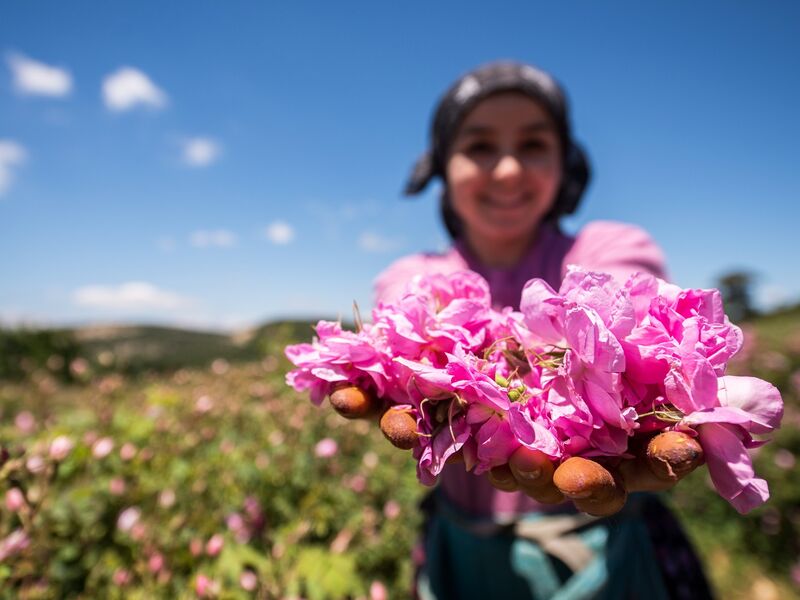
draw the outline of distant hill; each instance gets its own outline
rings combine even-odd
[[[312,326],[317,321],[295,320],[284,320],[267,323],[258,327],[230,334],[191,330],[160,326],[91,326],[73,329],[73,333],[84,355],[91,357],[101,364],[111,362],[117,367],[127,370],[140,370],[144,368],[171,369],[186,366],[201,366],[219,358],[232,362],[255,360],[281,352],[285,345],[310,340],[314,333]]]
[[[251,349],[236,342],[229,334],[188,330],[161,326],[88,326],[72,330],[82,355],[103,365],[113,365],[124,370],[139,370],[147,368],[167,369],[207,364],[217,358],[223,358],[230,361],[248,360],[256,358]]]
[[[285,345],[310,340],[313,335],[312,321],[287,320],[271,322],[255,328],[231,334],[183,329],[164,326],[130,325],[97,325],[52,329],[0,329],[0,378],[19,378],[37,368],[56,369],[63,377],[71,378],[68,367],[73,358],[82,357],[101,369],[133,373],[149,370],[169,371],[184,367],[204,367],[217,358],[233,362],[259,360],[265,356],[280,354]]]

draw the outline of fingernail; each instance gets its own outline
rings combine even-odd
[[[564,495],[568,498],[572,500],[582,500],[587,499],[591,497],[593,493],[592,491],[568,492],[561,490]]]
[[[529,480],[533,480],[538,479],[541,475],[541,469],[534,469],[529,471],[518,471],[517,474],[520,479]]]

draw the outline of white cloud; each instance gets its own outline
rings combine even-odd
[[[155,108],[162,108],[166,105],[168,98],[165,92],[155,85],[147,75],[140,70],[130,67],[122,67],[105,78],[102,85],[102,93],[106,106],[112,111],[125,111],[134,108],[138,105],[143,105]]]
[[[209,247],[213,246],[220,247],[229,247],[235,245],[238,237],[233,233],[226,230],[214,230],[212,231],[201,230],[193,232],[190,239],[192,245],[196,247]]]
[[[192,167],[206,167],[217,161],[221,155],[222,150],[220,144],[211,138],[203,137],[196,137],[185,140],[182,144],[182,157],[185,164]]]
[[[12,72],[14,89],[20,93],[30,95],[36,95],[56,97],[65,97],[71,92],[73,84],[71,74],[66,70],[37,61],[17,53],[13,53],[7,56],[7,62]]]
[[[294,239],[295,235],[294,229],[288,223],[281,221],[275,221],[266,227],[265,232],[266,237],[274,244],[282,245],[290,243]]]
[[[116,286],[94,285],[85,286],[76,290],[73,294],[73,300],[79,306],[104,309],[142,309],[173,310],[185,307],[190,304],[190,300],[172,292],[161,290],[149,283],[143,282],[128,282]]]
[[[358,244],[359,248],[367,252],[380,253],[393,251],[401,246],[401,241],[398,239],[389,238],[375,232],[369,231],[363,231],[358,239]]]
[[[24,163],[27,157],[27,152],[23,146],[9,139],[0,139],[0,196],[4,194],[10,186],[13,178],[15,168]]]

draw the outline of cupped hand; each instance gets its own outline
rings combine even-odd
[[[508,464],[493,469],[488,473],[489,480],[495,487],[504,491],[520,490],[541,503],[557,503],[566,499],[571,500],[580,511],[597,516],[606,516],[618,512],[625,504],[628,492],[645,491],[661,491],[671,487],[703,463],[703,450],[695,439],[682,432],[669,431],[638,443],[632,450],[635,458],[625,459],[604,457],[596,460],[572,456],[557,466],[542,452],[522,446],[513,453]]]
[[[607,457],[594,459],[571,457],[557,465],[543,452],[522,446],[511,455],[508,464],[492,468],[487,477],[494,487],[503,491],[522,491],[539,502],[549,504],[571,500],[580,511],[597,516],[606,516],[618,512],[625,504],[629,492],[644,491],[660,491],[670,488],[704,462],[703,450],[695,439],[682,432],[669,431],[644,440],[634,439],[631,453],[635,457],[626,459]],[[348,419],[380,417],[380,428],[389,441],[400,449],[411,449],[417,444],[416,422],[407,409],[395,406],[385,410],[384,403],[370,392],[348,384],[335,386],[329,397],[332,406],[339,414]]]

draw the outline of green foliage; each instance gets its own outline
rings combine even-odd
[[[14,532],[24,532],[30,543],[5,557],[0,575],[0,598],[51,597],[119,597],[166,598],[194,597],[202,582],[211,598],[279,598],[292,589],[308,598],[327,599],[364,596],[375,579],[396,590],[408,590],[409,552],[418,527],[416,503],[424,490],[417,484],[412,458],[387,445],[374,425],[346,421],[287,389],[274,360],[228,367],[224,374],[210,370],[180,370],[171,375],[127,379],[115,374],[98,377],[83,385],[36,386],[32,383],[0,385],[0,439],[11,456],[0,469],[0,498],[22,492],[24,506],[0,512],[0,549]],[[326,436],[338,442],[338,452],[330,458],[315,457],[315,444]],[[51,443],[66,434],[75,446],[64,457],[52,456]],[[384,505],[390,500],[400,505],[400,516],[384,517]],[[254,573],[258,586],[253,590],[243,589],[242,576]],[[34,424],[22,431],[14,420],[28,413]],[[214,538],[223,547],[217,552],[208,549]],[[106,455],[102,445],[110,443],[114,448]]]
[[[161,345],[175,354],[158,368],[158,353],[140,370],[121,357],[130,332],[98,334],[61,337],[26,333],[8,345],[26,365],[0,384],[0,598],[196,598],[199,592],[214,598],[365,598],[373,581],[384,582],[393,598],[408,598],[411,575],[410,551],[421,521],[417,503],[425,490],[416,480],[413,459],[387,444],[372,423],[346,421],[289,390],[282,381],[288,364],[279,352],[286,343],[311,337],[309,322],[272,324],[238,340],[212,334],[177,338],[207,346],[182,358],[181,343]],[[772,497],[766,506],[741,516],[711,489],[705,469],[693,474],[670,493],[671,502],[701,552],[720,598],[800,598],[789,573],[800,571],[800,486],[795,475],[800,448],[800,313],[787,311],[747,324],[747,345],[732,371],[762,376],[780,386],[787,407],[783,427],[773,442],[755,453],[756,472],[769,481]],[[339,451],[329,459],[315,456],[315,445],[323,438],[334,439]],[[136,343],[149,344],[170,332],[151,330]],[[64,435],[73,447],[60,454],[52,443]],[[53,354],[63,356],[66,371],[57,370]],[[175,364],[195,361],[205,366],[174,369]]]
[[[65,381],[71,379],[69,367],[71,363],[79,354],[78,344],[71,332],[63,330],[37,330],[21,328],[19,329],[0,329],[0,379],[19,380],[28,376],[37,369],[47,369],[56,376]]]

